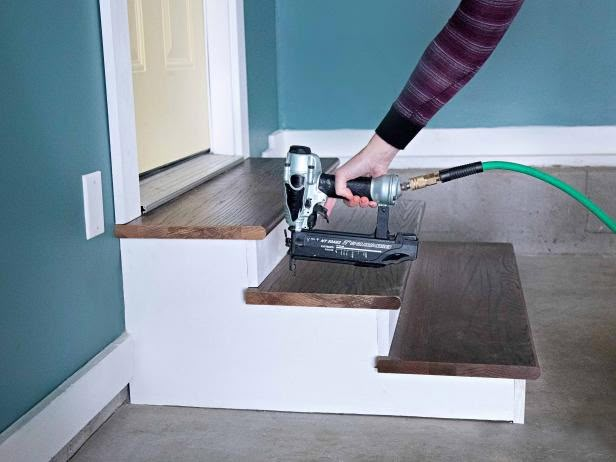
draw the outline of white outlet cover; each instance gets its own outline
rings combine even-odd
[[[92,173],[82,176],[85,224],[86,237],[88,240],[103,233],[104,233],[104,218],[101,175],[100,170]]]

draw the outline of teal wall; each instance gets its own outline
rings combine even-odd
[[[426,46],[441,28],[457,6],[458,0],[419,1],[395,0],[277,0],[277,24],[279,124],[281,128],[323,129],[344,128],[374,128],[398,94]],[[616,0],[527,0],[507,35],[482,70],[431,122],[432,127],[458,127],[528,125],[588,125],[616,123]]]
[[[277,52],[276,47],[276,9],[275,0],[245,0],[244,7],[246,54],[250,140],[251,155],[258,155],[267,148],[267,136],[278,128]]]
[[[0,431],[17,419],[89,360],[124,330],[119,241],[112,236],[113,208],[98,0],[70,0],[54,1],[20,0],[3,2],[0,11],[0,63],[0,141],[2,156],[0,172],[0,197],[2,202],[0,251],[2,266],[0,277]],[[85,240],[81,175],[97,170],[102,171],[106,233],[89,241]]]

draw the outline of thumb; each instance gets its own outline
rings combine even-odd
[[[326,207],[328,217],[331,217],[334,207],[336,203],[336,199],[331,197],[327,199],[324,205],[325,209]]]
[[[337,195],[344,198],[349,201],[353,199],[353,194],[351,190],[347,186],[347,179],[345,175],[341,172],[337,172],[335,176],[335,189]]]

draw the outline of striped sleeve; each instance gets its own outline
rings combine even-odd
[[[376,131],[378,135],[391,145],[402,150],[437,112],[445,104],[472,78],[493,52],[514,19],[524,0],[462,0],[458,7],[443,29],[428,46],[405,86]]]

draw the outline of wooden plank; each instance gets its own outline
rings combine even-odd
[[[367,268],[343,264],[306,261],[297,260],[295,273],[289,270],[288,257],[285,257],[262,283],[259,287],[248,288],[245,292],[245,299],[247,304],[266,305],[325,307],[398,309],[401,299],[408,276],[410,262],[391,265],[381,268]],[[376,209],[349,208],[339,204],[334,211],[329,226],[322,219],[318,225],[318,229],[329,229],[365,233],[373,232],[376,224]],[[418,232],[424,208],[423,202],[403,199],[391,210],[390,231]]]
[[[389,356],[376,359],[378,372],[524,379],[536,379],[540,373],[512,244],[488,243],[443,243],[423,242],[420,247],[419,257],[411,269]]]
[[[174,200],[126,224],[120,224],[115,226],[115,236],[122,238],[224,239],[263,239],[283,218],[284,191],[283,186],[283,169],[284,159],[265,159],[255,158],[246,160],[239,165],[209,181],[192,189]],[[322,163],[324,171],[332,171],[339,162],[334,158],[323,158]]]

